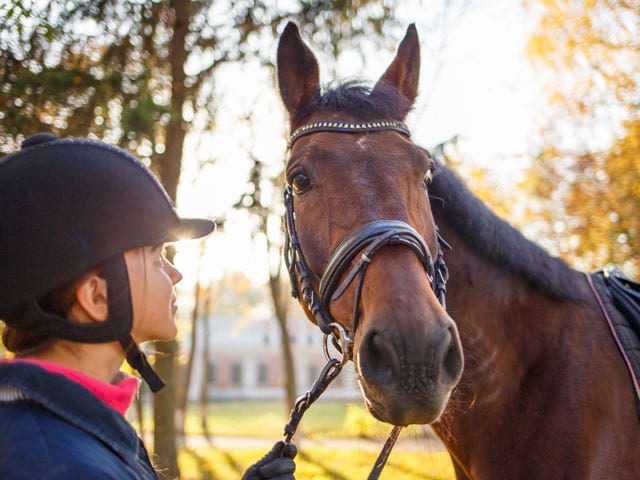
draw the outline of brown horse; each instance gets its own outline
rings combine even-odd
[[[466,360],[465,370],[444,411],[449,392],[459,380],[462,361],[458,357],[456,329],[433,293],[416,256],[404,246],[386,246],[371,260],[363,285],[353,353],[358,379],[368,408],[376,418],[398,425],[431,422],[451,454],[458,479],[557,479],[561,478],[640,479],[640,461],[636,454],[640,433],[629,376],[583,273],[577,272],[535,245],[485,207],[448,168],[434,163],[429,154],[396,130],[361,132],[322,131],[300,137],[292,146],[286,174],[294,193],[296,229],[314,280],[313,288],[318,295],[318,279],[341,241],[373,220],[399,220],[413,226],[426,240],[432,252],[437,248],[436,224],[453,249],[445,254],[450,276],[447,292],[448,312],[456,322]],[[288,111],[292,130],[320,121],[354,122],[403,121],[417,94],[420,58],[417,31],[411,25],[390,67],[372,89],[352,81],[321,91],[317,60],[299,36],[297,28],[290,24],[281,37],[278,53],[278,75],[281,94]],[[351,330],[356,295],[354,284],[329,307],[334,319]],[[430,169],[435,168],[434,182],[424,190]],[[318,316],[306,311],[311,320]]]
[[[429,423],[439,417],[462,371],[462,353],[456,326],[430,289],[422,262],[411,250],[402,246],[390,246],[381,250],[369,266],[361,295],[361,309],[358,329],[352,324],[355,298],[355,282],[330,308],[333,318],[351,330],[355,329],[354,358],[359,381],[366,403],[373,415],[384,421],[398,425]],[[301,137],[292,146],[286,172],[287,183],[293,190],[297,233],[310,270],[317,276],[326,269],[330,255],[349,234],[376,220],[401,221],[413,226],[432,253],[437,250],[438,243],[429,203],[421,183],[434,164],[432,159],[396,130],[356,136],[332,132],[321,132]],[[417,45],[415,29],[412,37],[404,42],[402,51],[370,95],[357,85],[348,85],[324,94],[319,94],[319,68],[314,55],[301,39],[297,28],[290,23],[281,37],[278,52],[278,74],[281,96],[290,115],[291,131],[315,121],[341,120],[351,124],[370,119],[401,121],[408,112],[417,92],[417,75],[407,76],[409,63]],[[319,282],[315,282],[316,296],[320,296]],[[399,102],[398,90],[407,98]]]

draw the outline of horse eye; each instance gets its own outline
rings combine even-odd
[[[430,167],[425,174],[421,186],[426,189],[432,182],[433,180],[433,169],[434,168]]]
[[[301,173],[294,176],[291,183],[293,190],[296,194],[300,194],[304,193],[309,190],[311,186],[311,182],[309,178],[304,174]]]

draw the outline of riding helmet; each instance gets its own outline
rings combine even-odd
[[[9,326],[19,329],[27,329],[43,335],[85,343],[120,342],[127,353],[127,360],[141,375],[153,391],[159,390],[163,384],[131,337],[133,313],[124,252],[135,248],[208,235],[215,229],[215,223],[206,219],[185,219],[178,216],[167,193],[156,178],[144,164],[126,151],[99,141],[79,138],[61,138],[48,134],[37,134],[23,141],[21,150],[0,160],[0,313],[17,310],[21,312]],[[80,324],[42,309],[39,302],[43,296],[98,266],[107,282],[109,317],[104,323]]]

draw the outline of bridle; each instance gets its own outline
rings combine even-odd
[[[397,220],[379,220],[367,223],[347,236],[332,253],[322,275],[318,276],[309,268],[297,233],[293,191],[291,185],[286,185],[284,193],[286,234],[284,249],[285,262],[290,276],[293,297],[302,301],[314,317],[318,326],[324,334],[324,349],[328,362],[309,392],[298,399],[285,430],[286,441],[291,439],[304,412],[324,391],[353,355],[353,341],[359,323],[361,296],[366,272],[375,254],[385,247],[399,245],[409,248],[420,260],[432,289],[442,306],[446,308],[445,298],[448,270],[444,260],[443,248],[451,248],[441,236],[436,225],[437,249],[434,256],[423,238],[410,224]],[[289,149],[300,137],[318,132],[361,133],[395,131],[409,138],[411,133],[403,123],[394,121],[359,122],[320,121],[302,126],[292,133],[288,143]],[[355,280],[355,297],[350,331],[334,319],[330,312],[330,304],[341,297]],[[402,427],[395,426],[368,479],[377,479]],[[341,359],[332,358],[329,352],[329,339],[341,354]],[[313,283],[317,284],[317,294]]]
[[[435,261],[425,241],[415,229],[405,222],[394,220],[379,220],[368,223],[345,238],[333,252],[323,273],[320,277],[312,273],[303,253],[295,226],[295,218],[292,188],[287,186],[285,190],[286,221],[285,260],[290,277],[293,297],[299,299],[302,292],[302,299],[309,310],[314,316],[320,329],[327,335],[334,333],[334,320],[329,310],[330,303],[340,298],[357,277],[354,307],[352,318],[352,335],[356,331],[359,319],[359,307],[362,288],[366,271],[374,255],[384,247],[392,245],[402,245],[411,249],[418,257],[426,273],[433,290],[443,306],[445,306],[446,283],[448,275],[441,245],[448,245],[438,233],[438,247]],[[345,280],[339,285],[340,280],[353,261],[359,254],[359,259],[346,276]],[[319,280],[319,295],[315,294],[312,279]]]
[[[384,247],[392,245],[402,245],[411,249],[419,258],[434,292],[442,305],[446,308],[445,297],[448,272],[444,259],[443,247],[451,248],[440,235],[437,228],[437,250],[435,256],[431,253],[424,239],[413,227],[404,222],[396,220],[379,220],[368,223],[346,237],[333,252],[321,277],[312,272],[303,252],[296,228],[296,219],[294,207],[294,196],[291,186],[287,185],[284,192],[284,201],[286,210],[285,221],[285,261],[290,277],[293,297],[300,300],[300,294],[306,306],[314,316],[319,327],[325,335],[334,335],[336,322],[329,311],[330,303],[341,297],[357,277],[351,337],[352,339],[358,325],[360,297],[366,271],[374,255]],[[304,135],[320,132],[362,133],[389,130],[396,131],[408,137],[410,136],[408,128],[400,122],[390,121],[359,123],[330,121],[308,124],[299,128],[290,136],[289,147],[298,139]],[[343,282],[339,284],[340,280],[353,261],[359,255],[359,259],[349,272]],[[313,286],[314,279],[318,285],[318,296]]]

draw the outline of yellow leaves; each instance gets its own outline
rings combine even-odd
[[[539,33],[532,36],[529,41],[527,47],[527,54],[530,59],[534,61],[542,61],[550,66],[553,64],[550,60],[556,47],[551,37],[541,33]]]
[[[640,21],[640,3],[634,0],[538,0],[537,4],[543,11],[534,34],[529,39],[528,54],[532,60],[546,67],[549,81],[546,90],[550,113],[542,150],[536,159],[524,187],[533,192],[549,221],[549,235],[558,241],[559,249],[567,258],[583,267],[592,267],[610,261],[636,269],[640,268],[640,180],[640,120],[637,112],[640,87],[640,50],[638,36]],[[619,139],[609,146],[603,139],[619,134]],[[618,122],[627,119],[621,136]]]
[[[486,204],[499,216],[506,219],[511,222],[517,224],[520,222],[516,218],[512,208],[515,203],[515,198],[510,198],[511,196],[515,197],[519,192],[517,189],[510,195],[505,192],[499,191],[496,184],[489,176],[484,168],[467,161],[462,161],[451,156],[447,156],[447,165],[460,175],[473,193],[478,196],[481,201]]]
[[[569,261],[588,269],[607,263],[625,265],[630,274],[640,273],[637,269],[640,265],[640,216],[636,215],[640,208],[640,120],[627,122],[625,135],[607,152],[592,152],[579,155],[569,155],[553,145],[547,147],[536,160],[523,187],[540,200],[544,206],[549,224],[550,235],[555,235],[561,253]]]
[[[563,1],[553,0],[541,0],[541,2],[540,2],[544,8],[555,14],[563,12],[560,3],[565,3],[564,0]]]

